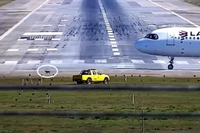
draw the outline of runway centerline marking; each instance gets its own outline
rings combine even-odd
[[[196,27],[198,27],[200,26],[191,21],[178,14],[163,6],[151,0],[147,0],[154,4],[170,12],[180,18],[186,21],[192,25]]]
[[[117,42],[115,41],[116,39],[113,33],[113,30],[108,20],[108,18],[106,14],[105,10],[101,1],[102,0],[98,0],[99,5],[103,16],[104,22],[106,26],[106,28],[109,38],[112,48],[113,54],[116,55],[120,55],[120,53],[117,44],[116,46]]]
[[[44,5],[50,0],[47,0],[38,7],[31,12],[16,24],[2,35],[1,37],[0,35],[0,42],[2,40],[8,35],[15,29],[20,25],[29,17]]]

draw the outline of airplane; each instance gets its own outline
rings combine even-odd
[[[171,27],[167,28],[163,28],[157,29],[148,34],[144,37],[135,42],[135,48],[139,51],[143,53],[151,55],[164,56],[168,56],[169,58],[169,62],[168,69],[171,70],[175,67],[173,66],[174,62],[174,58],[177,57],[200,57],[200,28],[194,27]]]

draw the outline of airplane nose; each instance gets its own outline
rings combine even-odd
[[[141,51],[143,48],[142,49],[143,45],[142,40],[141,42],[140,40],[135,43],[135,48],[139,51]]]

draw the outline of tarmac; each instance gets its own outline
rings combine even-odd
[[[39,0],[17,0],[0,8],[0,76],[22,76],[28,74],[37,75],[37,69],[43,65],[54,65],[58,70],[58,76],[64,76],[77,74],[83,69],[93,68],[112,75],[142,75],[161,76],[165,75],[172,76],[190,76],[199,75],[200,62],[200,58],[175,58],[174,70],[167,70],[167,66],[169,61],[168,57],[154,56],[141,53],[134,48],[134,43],[139,39],[148,33],[156,29],[164,27],[179,26],[193,27],[200,25],[199,14],[200,8],[196,6],[176,0],[162,0],[158,1],[152,0],[100,0]],[[51,67],[43,67],[39,70],[42,74],[46,69],[55,73],[55,69]]]

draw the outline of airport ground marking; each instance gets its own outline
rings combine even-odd
[[[180,18],[184,20],[192,25],[196,27],[198,27],[200,26],[191,21],[178,14],[163,6],[151,0],[147,0],[154,4],[170,12]]]
[[[11,28],[7,31],[1,36],[0,37],[0,42],[2,40],[14,30],[20,25],[29,17],[44,5],[50,0],[47,0],[38,7],[32,11],[26,16]]]
[[[19,49],[9,49],[6,51],[11,52],[19,51]]]
[[[144,64],[146,63],[142,60],[131,60],[132,63],[137,64]]]
[[[1,66],[2,64],[7,65],[15,65],[20,64],[29,65],[33,65],[42,63],[43,60],[29,60],[25,63],[20,63],[19,60],[8,60],[6,61],[5,61],[1,63],[0,62]],[[167,64],[167,61],[161,60],[152,60],[152,62],[150,63],[143,61],[145,60],[137,59],[131,59],[129,60],[133,63],[131,64]],[[104,64],[109,62],[109,59],[113,59],[114,58],[111,58],[107,59],[96,59],[95,58],[94,63],[100,63]],[[49,64],[66,64],[65,61],[66,60],[51,60],[50,59]],[[189,62],[188,61],[178,60],[180,61],[176,61],[173,63],[180,65],[189,65]],[[87,60],[74,60],[70,62],[73,64],[82,63],[86,63]],[[118,53],[116,48],[116,53],[115,51],[114,55],[118,56],[120,55],[119,51]],[[196,63],[194,64],[199,65],[200,63],[200,61],[196,61]]]
[[[41,35],[62,35],[64,33],[62,32],[27,32],[22,35],[27,36]]]
[[[29,64],[37,64],[41,63],[41,60],[30,60],[26,63]]]
[[[161,64],[166,64],[166,62],[162,60],[153,60],[154,63]]]
[[[120,50],[117,48],[113,48],[113,50],[112,48],[113,52],[118,52]]]
[[[38,51],[38,49],[34,48],[36,49],[27,49],[27,51]]]
[[[63,60],[52,60],[51,59],[50,64],[62,64],[63,62]]]
[[[5,63],[3,64],[8,65],[15,65],[19,62],[17,61],[5,61]]]
[[[95,63],[107,63],[107,60],[103,59],[101,60],[95,60]]]
[[[27,41],[27,39],[18,39],[18,41]]]
[[[59,49],[55,48],[47,48],[47,51],[57,51]]]
[[[120,53],[117,44],[116,46],[117,42],[114,40],[116,40],[114,36],[112,26],[111,28],[110,24],[108,20],[108,16],[107,18],[106,12],[101,1],[102,0],[98,0],[99,5],[102,13],[103,17],[106,27],[107,32],[109,36],[110,44],[111,42],[112,50],[114,55],[120,55]]]

